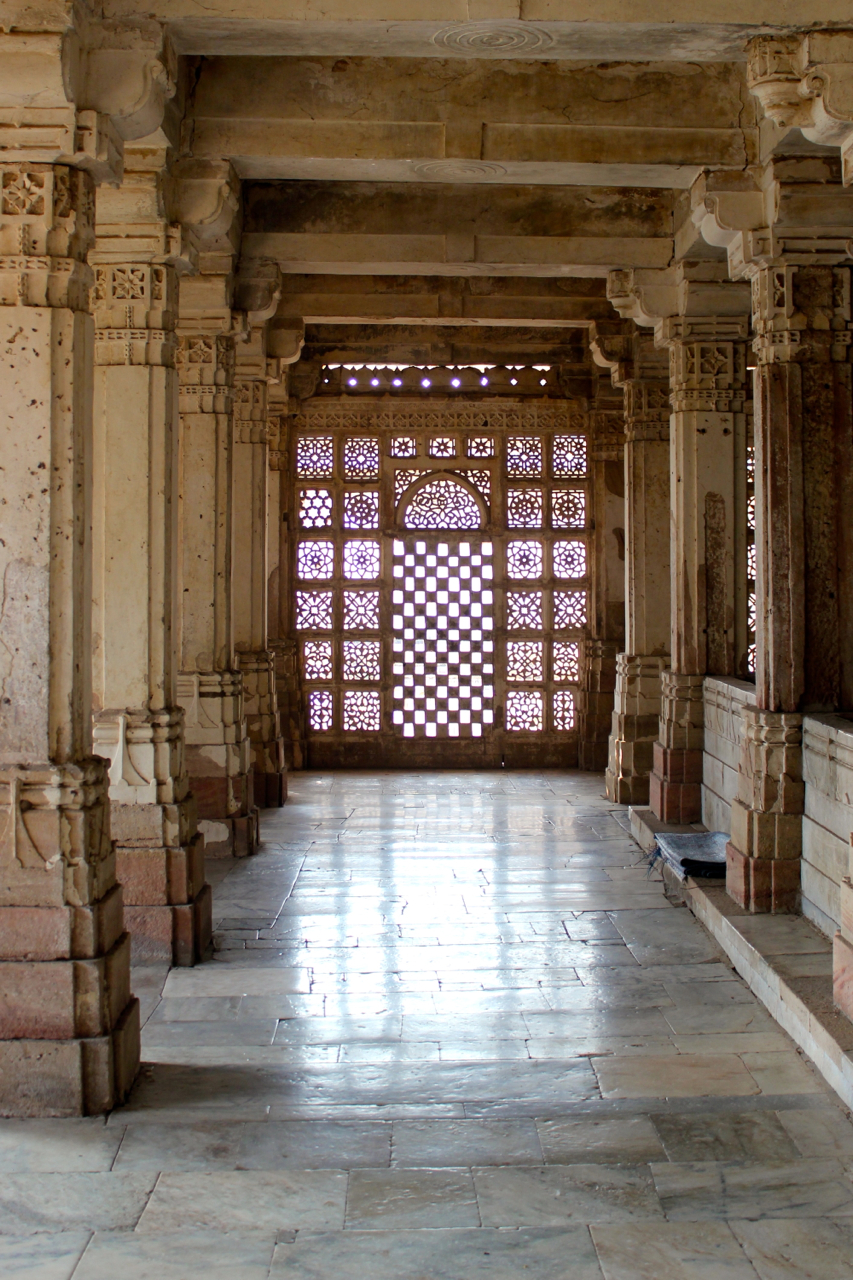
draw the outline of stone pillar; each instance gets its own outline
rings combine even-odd
[[[649,781],[661,710],[661,676],[669,665],[670,617],[669,385],[667,355],[655,347],[652,336],[634,328],[634,333],[611,340],[595,333],[592,340],[596,358],[610,365],[614,385],[623,389],[625,420],[625,652],[617,654],[615,698],[606,777],[607,796],[616,803],[645,804],[649,798]]]
[[[756,587],[756,689],[758,706],[749,719],[739,767],[739,790],[732,811],[732,837],[728,852],[728,890],[737,902],[753,911],[789,911],[798,907],[804,790],[802,771],[802,712],[853,708],[853,542],[848,517],[853,503],[853,399],[851,395],[851,270],[848,266],[825,264],[800,253],[797,262],[751,263],[745,267],[753,282],[757,404],[755,429],[757,582]]]
[[[0,892],[0,1113],[16,1115],[75,1115],[109,1110],[123,1098],[133,1081],[139,1058],[139,1004],[130,994],[130,938],[126,932],[110,834],[107,765],[91,754],[92,408],[93,324],[88,308],[91,272],[84,259],[93,239],[94,190],[89,174],[57,164],[3,162],[0,177],[0,323],[2,327],[0,504],[4,513],[0,565],[5,590],[0,621],[0,670],[4,705],[0,725],[0,802],[2,817]]]
[[[276,680],[276,695],[286,768],[290,770],[305,768],[305,724],[298,642],[291,633],[292,584],[291,571],[291,519],[289,511],[291,484],[288,465],[287,414],[287,399],[280,394],[271,403],[269,453],[270,482],[269,489],[269,542],[270,562],[275,561],[275,567],[270,569],[268,615],[269,647],[274,657]],[[281,382],[272,391],[287,385]],[[288,370],[288,383],[293,371]]]
[[[590,585],[588,615],[589,634],[580,644],[579,686],[577,696],[578,768],[602,773],[607,766],[609,735],[613,711],[617,653],[624,647],[624,585],[625,581],[623,433],[624,427],[620,396],[613,391],[610,381],[602,377],[590,416],[589,446],[590,496],[594,533],[590,540]]]
[[[268,370],[263,329],[252,329],[248,342],[240,347],[235,392],[234,436],[234,562],[233,589],[235,645],[239,667],[243,675],[244,707],[252,750],[255,798],[264,807],[279,807],[286,800],[286,770],[277,703],[275,657],[268,644]]]
[[[176,591],[177,585],[178,403],[174,362],[178,283],[176,269],[167,262],[169,226],[163,218],[160,173],[149,164],[136,171],[128,148],[124,183],[119,188],[103,187],[98,191],[95,290],[93,677],[95,750],[110,760],[110,794],[118,873],[125,895],[125,919],[133,937],[134,960],[166,960],[177,965],[192,965],[203,956],[211,935],[211,893],[204,879],[204,840],[197,830],[195,801],[190,792],[184,757],[184,713],[177,701]]]
[[[208,853],[217,856],[244,856],[254,852],[257,842],[257,810],[254,804],[249,740],[243,710],[243,677],[235,662],[232,613],[233,449],[232,441],[234,348],[229,277],[204,273],[182,282],[177,364],[180,382],[180,493],[179,516],[180,558],[180,671],[177,694],[185,712],[187,768]]]
[[[671,405],[670,444],[671,544],[671,670],[662,675],[662,711],[650,785],[650,804],[657,817],[674,824],[700,821],[704,734],[703,683],[705,674],[732,674],[735,662],[735,533],[737,524],[736,441],[745,436],[747,387],[746,342],[748,321],[744,315],[715,317],[677,316],[662,320],[656,328],[656,342],[669,348]]]

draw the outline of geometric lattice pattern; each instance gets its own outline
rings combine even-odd
[[[508,477],[516,479],[531,478],[539,478],[542,474],[542,439],[537,437],[519,437],[509,436],[506,443],[506,468]]]
[[[334,678],[332,640],[305,640],[303,647],[303,669],[305,679],[309,681],[330,681]]]
[[[343,730],[353,732],[378,732],[381,728],[381,704],[379,691],[358,689],[360,690],[345,690],[343,696]]]
[[[423,541],[394,542],[393,640],[395,684],[392,721],[405,738],[451,738],[482,737],[483,729],[493,722],[494,674],[492,551],[491,543],[446,540],[429,546]]]
[[[506,624],[508,630],[543,630],[543,597],[541,591],[518,592],[508,591],[506,595]]]
[[[507,576],[513,579],[526,579],[531,580],[541,578],[543,571],[543,548],[540,542],[532,540],[526,541],[509,541],[506,546],[506,554]]]
[[[344,681],[363,682],[377,682],[380,678],[380,640],[343,640],[343,677]]]
[[[555,630],[584,628],[587,620],[587,597],[585,591],[555,591],[553,605],[553,625]]]
[[[559,490],[555,489],[552,493],[552,527],[556,529],[571,528],[584,528],[586,523],[586,495],[583,490],[575,489]]]
[[[528,690],[508,690],[506,697],[506,729],[511,732],[516,731],[539,732],[543,731],[543,694],[541,690]]]
[[[334,576],[334,543],[322,541],[307,541],[298,543],[297,552],[297,577],[306,580],[318,580],[329,579]]]
[[[573,693],[569,690],[555,690],[553,694],[553,728],[557,731],[565,731],[572,730],[575,725],[575,706]]]
[[[344,590],[343,595],[343,627],[345,631],[356,630],[379,630],[380,624],[380,595],[378,591],[356,591]]]
[[[583,435],[561,435],[553,437],[552,448],[552,474],[555,479],[563,478],[584,477],[587,473],[587,438]]]
[[[579,644],[575,641],[554,641],[552,648],[552,677],[555,682],[577,682],[579,678]]]
[[[380,570],[380,543],[373,541],[345,541],[343,549],[343,573],[345,578],[357,580],[368,580],[378,578]]]
[[[308,696],[308,719],[311,730],[321,732],[328,731],[333,728],[333,693],[328,690],[311,690]]]
[[[489,458],[494,456],[495,448],[493,437],[471,437],[467,443],[467,456],[470,458]]]
[[[353,530],[373,530],[379,528],[379,492],[370,490],[357,490],[344,493],[343,528]]]
[[[296,447],[296,469],[297,477],[303,479],[312,479],[331,478],[334,473],[334,439],[330,436],[298,437]]]
[[[389,449],[390,456],[396,458],[407,458],[416,456],[418,451],[417,442],[413,437],[407,436],[392,437]]]
[[[329,490],[321,489],[302,489],[300,493],[299,519],[301,527],[306,529],[331,527],[333,520],[333,496]]]
[[[302,630],[333,630],[333,593],[329,591],[306,591],[296,590],[296,628]]]
[[[541,528],[543,523],[543,490],[530,488],[520,489],[509,488],[507,492],[507,524],[509,528]]]
[[[432,437],[429,442],[429,456],[434,458],[447,459],[455,457],[456,453],[456,441],[451,437]]]
[[[553,571],[555,577],[564,579],[581,578],[585,577],[587,572],[586,545],[583,541],[555,541],[553,545]]]
[[[344,441],[344,477],[349,480],[377,480],[379,476],[380,455],[379,454],[379,438],[371,437],[349,438]]]
[[[540,682],[544,679],[543,660],[543,641],[508,641],[507,646],[507,654],[506,677],[508,681],[531,682]]]

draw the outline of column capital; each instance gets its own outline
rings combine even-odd
[[[853,184],[853,31],[824,31],[788,36],[757,36],[747,44],[747,83],[750,91],[760,102],[766,116],[782,129],[799,128],[809,141],[840,148],[843,184]]]
[[[77,311],[88,311],[92,272],[86,261],[88,251],[94,242],[94,185],[90,175],[70,166],[28,162],[9,163],[4,160],[0,165],[0,305],[68,308]]]

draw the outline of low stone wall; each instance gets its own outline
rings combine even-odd
[[[839,891],[841,879],[849,874],[850,835],[853,830],[853,721],[840,715],[805,716],[803,724],[803,769],[805,784],[805,814],[803,822],[802,889],[802,912],[827,934],[832,935],[840,925]]]
[[[751,683],[727,677],[707,677],[704,682],[704,738],[702,804],[702,821],[709,830],[731,833],[731,804],[737,793],[738,767],[742,737],[742,708],[756,705],[755,689]]]

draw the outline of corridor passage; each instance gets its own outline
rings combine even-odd
[[[391,1280],[843,1280],[853,1276],[853,1126],[835,1097],[744,985],[687,910],[671,905],[625,829],[626,811],[602,799],[602,778],[581,773],[502,771],[486,773],[305,773],[292,776],[289,804],[264,816],[264,845],[251,860],[214,862],[216,958],[195,969],[134,972],[144,1006],[143,1073],[128,1104],[104,1121],[0,1121],[0,1275],[11,1280]]]

